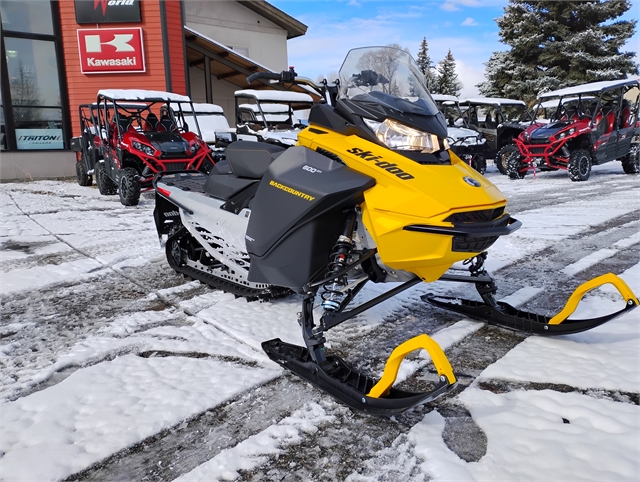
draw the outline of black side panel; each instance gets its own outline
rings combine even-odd
[[[251,179],[240,179],[232,174],[215,174],[211,173],[207,178],[204,184],[204,192],[212,196],[226,201],[258,181]]]
[[[180,225],[180,216],[178,207],[172,203],[167,199],[156,192],[155,196],[156,200],[154,211],[154,219],[157,231],[159,236],[169,234],[176,226]]]
[[[330,252],[343,226],[343,210],[360,202],[364,191],[374,186],[374,180],[330,159],[304,147],[292,147],[279,156],[269,167],[261,181],[252,204],[252,211],[247,230],[246,243],[251,260],[249,280],[277,285],[299,290],[315,274],[327,265]]]
[[[260,179],[271,162],[285,149],[277,145],[260,142],[238,141],[229,145],[226,150],[226,158],[234,174],[239,177],[243,177],[251,179]]]
[[[311,108],[308,120],[309,124],[325,127],[331,130],[344,135],[354,135],[358,130],[344,118],[335,112],[334,108],[325,104],[318,104]]]

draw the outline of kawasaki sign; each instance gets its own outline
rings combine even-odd
[[[145,66],[142,28],[106,28],[104,29],[81,29],[77,30],[81,70],[83,74],[104,73],[126,73],[145,72]]]
[[[140,0],[75,0],[76,23],[82,24],[117,23],[122,22],[141,22]]]

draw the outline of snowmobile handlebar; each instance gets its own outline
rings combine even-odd
[[[250,84],[259,79],[264,80],[275,80],[281,82],[294,83],[297,75],[293,67],[290,67],[288,71],[283,71],[279,73],[271,72],[258,72],[251,75],[247,77],[247,83]]]

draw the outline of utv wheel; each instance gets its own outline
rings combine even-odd
[[[473,156],[471,163],[471,167],[480,173],[484,175],[486,171],[486,160],[484,156],[480,154],[477,154]]]
[[[511,153],[506,162],[506,172],[510,179],[514,180],[523,179],[528,172],[525,165],[522,161],[522,157],[518,151]]]
[[[138,205],[140,196],[140,188],[139,175],[137,170],[131,167],[127,167],[122,170],[119,189],[119,194],[121,203],[126,206],[133,206]]]
[[[586,181],[590,175],[592,163],[592,159],[589,151],[582,149],[577,149],[571,153],[569,161],[568,171],[570,179],[575,182]]]
[[[507,175],[507,168],[506,164],[511,154],[518,151],[518,147],[514,144],[507,144],[500,149],[495,156],[494,163],[501,174]]]
[[[96,183],[98,187],[100,194],[105,195],[113,195],[117,193],[117,185],[108,177],[104,163],[98,162],[95,166]]]
[[[77,181],[80,186],[91,186],[92,182],[92,176],[87,174],[85,171],[84,162],[83,160],[76,162],[76,171]]]
[[[622,160],[622,165],[623,169],[626,174],[636,174],[640,173],[640,145],[632,145],[630,152]]]

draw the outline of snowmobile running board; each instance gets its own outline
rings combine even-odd
[[[457,383],[450,364],[441,348],[433,339],[423,334],[409,340],[395,348],[388,360],[382,376],[379,381],[356,372],[338,356],[328,355],[323,363],[319,364],[314,361],[308,349],[283,342],[279,339],[270,340],[262,343],[262,348],[272,360],[324,391],[351,408],[376,415],[392,416],[403,412],[417,405],[426,403],[450,391]],[[401,363],[407,354],[418,349],[425,349],[430,355],[440,379],[433,389],[427,392],[414,393],[401,390],[393,387]]]
[[[462,281],[476,283],[476,287],[485,302],[474,301],[453,297],[436,296],[431,294],[423,295],[421,299],[438,307],[507,328],[542,335],[555,335],[579,333],[598,326],[617,317],[626,312],[634,309],[639,305],[639,301],[627,284],[620,278],[611,272],[584,283],[575,290],[568,300],[565,306],[557,315],[550,317],[519,310],[504,302],[498,302],[492,297],[496,290],[492,283],[486,283],[484,275],[474,280],[474,277],[444,276],[440,279],[447,281]],[[618,311],[604,316],[587,319],[569,319],[570,315],[574,312],[583,296],[588,292],[607,283],[612,284],[620,293],[625,301],[625,307]],[[492,290],[489,285],[493,286]]]

